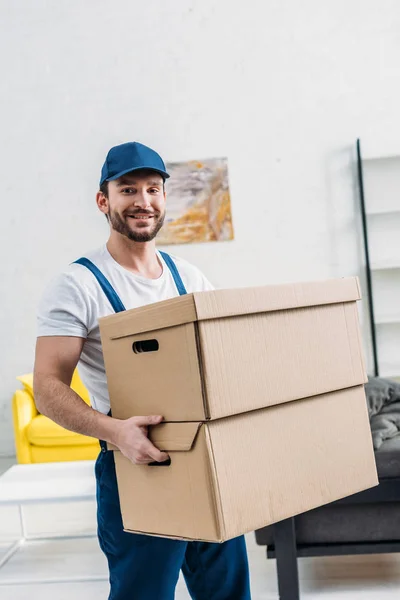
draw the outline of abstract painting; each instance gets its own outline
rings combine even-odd
[[[157,238],[157,242],[162,245],[220,241],[232,240],[234,236],[233,231],[228,175],[227,159],[222,158],[166,164],[170,176],[166,183],[167,199],[165,223]]]

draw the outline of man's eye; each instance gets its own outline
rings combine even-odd
[[[159,189],[157,188],[152,188],[148,191],[151,193],[158,193],[159,191]]]
[[[122,193],[127,194],[133,193],[134,191],[134,189],[132,188],[124,188],[122,191]]]

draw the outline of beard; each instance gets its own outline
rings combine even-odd
[[[141,232],[132,230],[129,225],[127,218],[123,219],[117,212],[111,210],[109,214],[109,220],[112,228],[129,239],[136,242],[148,242],[154,239],[164,224],[165,212],[158,215],[154,215],[154,220],[153,227],[149,230]],[[142,209],[141,213],[144,213]]]

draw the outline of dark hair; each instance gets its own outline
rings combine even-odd
[[[100,185],[99,190],[107,199],[108,197],[108,181],[105,181]],[[109,222],[109,218],[108,214],[105,214],[105,216],[108,222]]]
[[[107,199],[108,197],[108,181],[104,181],[100,186],[99,190]]]

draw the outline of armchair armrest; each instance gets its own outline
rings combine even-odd
[[[28,464],[32,462],[30,448],[26,433],[26,429],[32,420],[38,413],[33,397],[25,390],[17,390],[14,395],[12,401],[12,408],[14,431],[16,454],[18,463]]]

